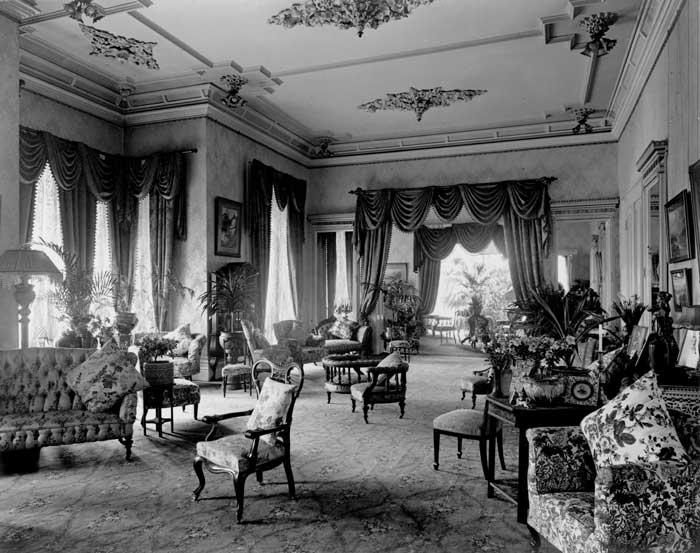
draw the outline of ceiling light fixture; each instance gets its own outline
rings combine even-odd
[[[222,99],[222,103],[231,108],[236,108],[244,106],[246,102],[239,94],[240,90],[248,81],[246,78],[236,74],[232,74],[230,75],[225,75],[220,78],[220,82],[228,87],[228,91],[226,92],[226,96]]]
[[[590,41],[586,43],[584,48],[581,54],[590,57],[595,56],[599,57],[607,54],[613,49],[618,40],[607,38],[604,36],[612,25],[618,20],[618,14],[614,12],[600,12],[583,18],[579,24],[586,29],[590,36]]]
[[[83,16],[91,19],[93,24],[103,18],[107,15],[103,7],[93,2],[93,0],[74,0],[64,5],[64,10],[68,13],[69,17],[82,23],[83,22]]]
[[[357,29],[358,36],[362,38],[365,28],[375,29],[381,24],[407,17],[414,9],[422,5],[430,4],[435,0],[308,0],[304,2],[295,3],[290,7],[269,18],[268,23],[282,25],[289,28],[299,25],[311,27],[326,25],[334,25],[344,30],[353,28]]]
[[[332,138],[328,137],[319,137],[318,142],[318,147],[314,149],[310,152],[311,157],[318,159],[323,159],[332,157],[335,154],[328,147],[334,142]]]
[[[408,92],[392,93],[387,94],[385,98],[380,98],[361,104],[359,108],[373,113],[379,110],[396,110],[413,111],[416,115],[417,121],[421,121],[424,113],[428,110],[435,107],[446,107],[458,101],[468,101],[479,95],[484,94],[488,90],[470,89],[463,89],[443,90],[441,86],[429,89],[418,89],[411,86]]]

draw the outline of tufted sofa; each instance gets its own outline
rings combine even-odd
[[[691,460],[687,466],[679,466],[665,460],[653,466],[634,464],[606,467],[597,472],[587,441],[579,427],[547,427],[528,430],[529,454],[528,486],[529,502],[528,526],[533,536],[532,544],[535,550],[539,547],[539,533],[563,553],[612,553],[625,552],[684,553],[700,543],[700,417],[700,392],[696,392],[679,403],[666,396],[672,420],[679,437]]]
[[[323,346],[329,354],[339,354],[354,353],[367,354],[371,353],[371,327],[352,322],[352,335],[348,338],[342,338],[333,334],[333,328],[336,321],[335,316],[320,322],[315,332],[324,338]]]
[[[136,416],[137,397],[135,393],[128,394],[112,409],[106,412],[93,413],[87,410],[76,393],[66,383],[66,374],[69,369],[85,361],[94,350],[66,348],[30,348],[22,350],[0,350],[0,451],[40,448],[46,446],[116,439],[126,447],[126,459],[130,460],[134,420]]]

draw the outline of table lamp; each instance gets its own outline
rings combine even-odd
[[[60,277],[62,273],[51,260],[46,253],[40,250],[30,249],[9,249],[0,256],[0,274],[8,274],[18,277],[19,281],[14,286],[14,296],[19,308],[18,313],[20,328],[20,344],[22,349],[28,348],[28,330],[30,310],[29,306],[35,300],[34,286],[28,282],[29,277],[37,275],[45,275]]]

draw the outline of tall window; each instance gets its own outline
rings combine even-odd
[[[287,212],[279,210],[273,191],[271,222],[270,260],[264,324],[266,335],[271,342],[275,339],[272,325],[276,322],[295,318],[291,286],[291,278],[288,251],[288,219]]]
[[[348,253],[346,247],[346,233],[342,232],[335,233],[336,241],[336,265],[335,296],[334,307],[345,306],[350,306],[351,293],[349,289],[349,282],[347,266]]]
[[[58,193],[58,189],[50,167],[47,163],[36,185],[34,204],[34,217],[31,236],[32,248],[41,249],[47,254],[59,269],[63,269],[63,265],[58,255],[48,248],[38,245],[42,241],[53,243],[62,246],[63,242]],[[45,276],[35,276],[29,280],[34,286],[36,298],[30,307],[31,311],[29,327],[29,344],[33,347],[50,345],[59,335],[64,325],[58,321],[55,315],[55,309],[49,300],[49,294],[52,288],[49,278]]]
[[[93,266],[93,274],[97,277],[111,273],[112,269],[111,262],[111,226],[109,205],[105,202],[98,202],[96,210],[96,227]],[[90,307],[93,314],[113,319],[114,315],[114,307],[111,298],[104,298],[99,303],[95,303]]]
[[[132,301],[132,311],[136,313],[138,321],[135,332],[151,331],[155,329],[155,318],[152,295],[152,291],[150,247],[149,200],[149,196],[147,195],[140,200],[138,208],[137,234],[135,255],[134,286]]]

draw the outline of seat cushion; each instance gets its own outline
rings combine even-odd
[[[339,339],[351,340],[359,325],[357,322],[341,318],[342,319],[337,319],[328,331],[329,335]]]
[[[328,352],[329,354],[346,353],[361,350],[361,344],[359,341],[342,339],[326,339],[323,346]]]
[[[653,371],[650,371],[601,408],[586,416],[581,423],[582,431],[588,442],[597,468],[620,465],[635,464],[649,466],[661,461],[669,461],[681,465],[688,465],[689,459],[679,439],[664,402]]]
[[[164,338],[176,341],[177,345],[173,348],[172,352],[174,356],[186,356],[188,353],[189,347],[192,340],[189,323],[178,326],[176,329],[164,334]]]
[[[200,402],[201,396],[199,385],[186,379],[180,378],[175,378],[173,385],[173,407],[197,404]],[[163,400],[163,407],[170,407],[170,401],[166,394]]]
[[[548,541],[562,553],[582,553],[589,550],[587,546],[587,541],[594,531],[594,495],[589,492],[562,492],[540,495],[532,498],[528,515],[528,523],[534,528]]]
[[[196,443],[196,451],[197,455],[204,458],[211,463],[225,467],[237,473],[246,472],[250,467],[250,462],[248,456],[253,441],[240,434],[222,438],[212,441]],[[278,440],[272,445],[260,439],[258,450],[258,462],[266,462],[282,458],[284,454],[284,447]]]
[[[276,427],[286,422],[289,409],[294,399],[295,387],[292,385],[279,382],[271,378],[267,378],[262,386],[258,400],[246,426],[248,430],[268,429]],[[261,437],[261,442],[264,441],[273,444],[276,440],[275,434],[269,434]]]
[[[390,385],[388,390],[383,386],[378,386],[369,393],[366,398],[369,402],[380,399],[377,403],[384,402],[397,402],[405,398],[405,390],[394,385]],[[365,401],[365,393],[367,389],[372,383],[363,382],[361,383],[353,384],[350,388],[351,397],[359,401]]]
[[[462,377],[461,382],[461,390],[468,392],[479,394],[486,394],[490,393],[492,386],[490,380],[486,377],[472,374]]]
[[[459,409],[440,415],[433,420],[433,428],[436,430],[452,432],[461,434],[477,436],[481,434],[484,420],[483,412],[465,409]]]
[[[244,364],[238,363],[240,364],[233,364],[225,365],[222,370],[222,376],[230,377],[235,376],[242,376],[251,374],[251,366]]]
[[[191,376],[199,372],[199,368],[197,365],[196,369],[191,362],[187,357],[174,357],[170,360],[173,364],[173,373],[175,377],[184,377]]]

